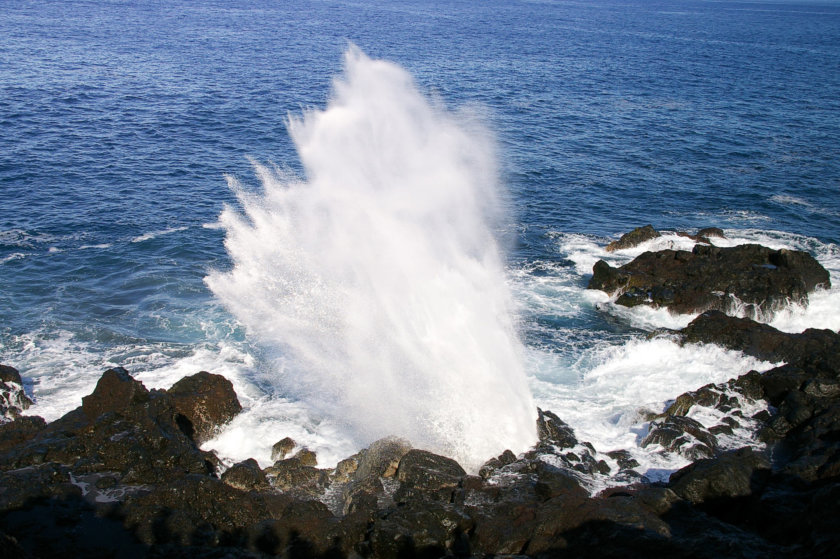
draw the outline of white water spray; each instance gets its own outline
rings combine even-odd
[[[535,442],[535,409],[523,368],[522,347],[515,330],[503,263],[492,229],[500,216],[495,149],[487,131],[467,115],[449,113],[420,94],[407,71],[389,62],[370,59],[352,45],[345,54],[345,73],[335,81],[326,110],[311,110],[288,124],[306,174],[305,180],[255,164],[264,192],[260,195],[248,194],[231,178],[245,215],[227,207],[219,219],[227,232],[226,246],[234,265],[229,273],[211,273],[206,283],[263,347],[276,356],[275,384],[279,394],[300,399],[316,414],[341,424],[359,447],[387,434],[406,437],[416,446],[447,454],[471,469],[508,447],[518,453]]]

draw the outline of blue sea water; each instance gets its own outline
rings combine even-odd
[[[238,446],[223,437],[216,444],[231,459],[262,451],[290,432],[332,460],[369,441],[351,439],[274,384],[276,349],[257,340],[204,279],[234,266],[218,219],[225,206],[243,207],[224,177],[234,177],[253,193],[261,191],[252,160],[306,174],[287,128],[289,116],[324,107],[350,41],[374,59],[389,60],[408,71],[422,94],[448,109],[470,108],[492,129],[507,218],[496,230],[506,249],[507,273],[532,396],[604,446],[632,440],[627,406],[659,402],[699,384],[732,376],[710,364],[724,361],[736,369],[758,365],[735,356],[703,355],[645,341],[646,332],[659,326],[679,326],[687,319],[659,313],[628,315],[582,289],[604,243],[646,222],[666,231],[722,226],[734,242],[759,242],[811,251],[840,281],[840,2],[647,0],[543,1],[171,1],[163,2],[7,0],[0,5],[0,361],[18,367],[37,403],[31,411],[52,418],[76,406],[107,366],[123,365],[151,385],[162,386],[203,367],[230,376],[245,401],[252,422],[240,425],[263,439]],[[840,300],[835,289],[816,298],[809,309],[769,319],[789,329],[813,326],[836,328]],[[710,363],[693,374],[675,375],[688,364]],[[672,235],[668,247],[685,242]]]

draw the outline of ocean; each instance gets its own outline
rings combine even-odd
[[[44,1],[7,0],[0,5],[0,362],[19,368],[35,404],[27,413],[54,419],[76,407],[108,367],[123,366],[149,387],[166,388],[182,377],[204,369],[230,378],[246,410],[207,444],[229,464],[251,456],[267,467],[272,444],[287,435],[316,452],[321,466],[330,466],[385,434],[403,436],[417,446],[453,456],[471,470],[508,447],[520,453],[535,442],[536,406],[554,411],[600,452],[627,448],[650,479],[662,479],[687,461],[638,445],[646,430],[640,410],[658,411],[681,392],[773,365],[712,346],[681,346],[653,330],[683,327],[694,317],[615,306],[605,294],[584,289],[597,259],[625,263],[644,250],[691,247],[693,242],[675,233],[714,225],[726,231],[725,246],[748,242],[808,251],[830,271],[834,287],[814,294],[807,309],[793,305],[760,319],[786,331],[840,327],[840,3],[833,1],[390,1]],[[636,249],[606,254],[603,246],[623,233],[650,222],[665,235]],[[740,432],[728,444],[744,444],[749,434]]]

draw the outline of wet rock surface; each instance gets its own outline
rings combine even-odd
[[[733,247],[719,247],[697,244],[692,251],[670,250],[643,253],[629,263],[616,268],[601,260],[595,264],[588,288],[603,291],[614,297],[616,304],[627,306],[646,305],[654,307],[666,307],[674,312],[689,313],[717,310],[725,311],[734,307],[743,307],[745,312],[756,314],[771,312],[791,302],[807,303],[809,293],[820,287],[830,287],[829,273],[809,254],[785,249],[775,250],[758,245],[741,245]]]
[[[12,367],[4,365],[0,365],[0,425],[4,422],[12,420],[20,416],[22,411],[26,410],[32,405],[32,401],[25,393],[22,380],[18,371]]]
[[[553,412],[539,409],[535,433],[540,435],[535,448],[518,457],[508,451],[486,462],[479,476],[467,474],[455,460],[422,450],[398,438],[382,439],[330,469],[319,469],[305,448],[263,470],[255,460],[245,460],[221,472],[209,454],[201,451],[177,419],[179,412],[166,390],[147,390],[123,370],[108,370],[83,406],[49,425],[38,418],[23,417],[0,427],[0,527],[5,547],[25,556],[228,557],[476,557],[489,555],[635,557],[677,553],[691,557],[828,555],[840,538],[836,533],[839,454],[834,433],[840,432],[840,404],[823,364],[829,355],[802,355],[796,367],[782,366],[762,376],[755,373],[681,395],[653,421],[648,437],[675,452],[687,452],[678,439],[689,435],[705,449],[693,464],[673,474],[668,484],[651,485],[638,475],[593,497],[586,483],[595,476],[621,477],[638,465],[625,450],[600,455]],[[742,399],[767,397],[769,392],[776,408],[754,423],[771,442],[772,453],[754,449],[720,450],[713,434],[688,417],[696,406],[736,411]],[[70,551],[59,545],[61,534],[79,544]],[[787,423],[780,435],[779,417]]]
[[[267,469],[251,458],[225,468],[217,456],[198,447],[241,409],[229,381],[204,372],[186,378],[168,390],[148,390],[124,369],[108,369],[79,408],[48,424],[39,417],[21,416],[0,425],[0,550],[8,557],[355,557],[396,558],[425,557],[835,557],[840,537],[840,334],[823,329],[788,334],[752,321],[709,310],[676,335],[684,343],[713,343],[779,364],[765,373],[751,372],[724,383],[706,385],[677,396],[661,412],[650,412],[640,443],[650,449],[682,455],[693,462],[662,483],[652,483],[635,469],[640,465],[624,448],[601,453],[550,410],[536,410],[535,447],[518,456],[509,450],[489,459],[474,476],[450,458],[422,450],[399,438],[381,439],[331,468],[319,467],[317,455],[287,438],[277,442]],[[715,421],[700,423],[698,413]],[[9,376],[3,382],[22,384]]]

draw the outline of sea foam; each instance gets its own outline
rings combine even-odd
[[[304,402],[313,415],[338,428],[359,447],[387,434],[405,437],[416,446],[452,456],[471,469],[507,448],[519,453],[535,442],[535,410],[523,365],[523,349],[516,332],[502,255],[493,231],[502,216],[494,143],[488,131],[473,114],[449,112],[420,93],[409,74],[394,63],[371,59],[352,45],[345,54],[344,74],[335,80],[327,107],[289,118],[288,127],[306,174],[302,179],[287,171],[254,163],[263,190],[256,194],[229,178],[242,210],[227,207],[219,219],[226,231],[225,245],[233,264],[231,271],[211,273],[206,280],[209,287],[247,329],[268,357],[266,377],[280,396]]]

